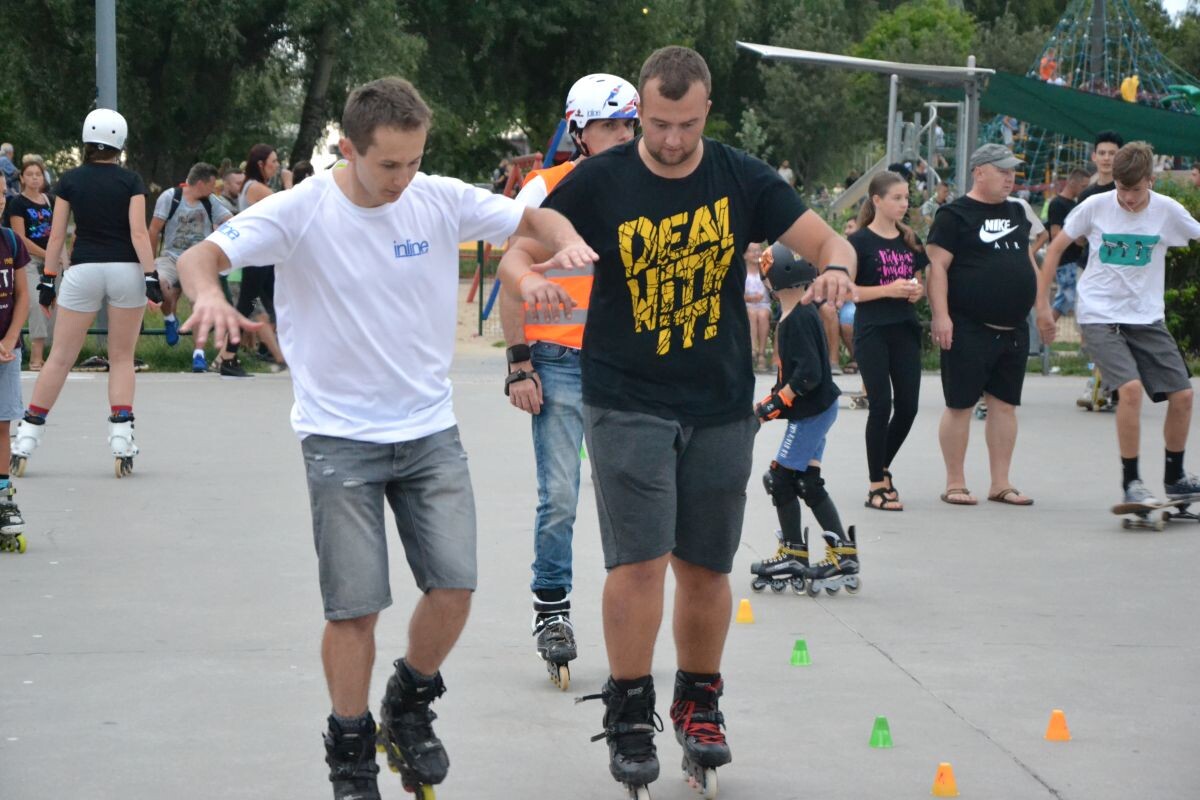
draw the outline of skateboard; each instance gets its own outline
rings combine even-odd
[[[1122,524],[1123,529],[1151,529],[1162,532],[1170,520],[1191,520],[1200,522],[1200,515],[1188,509],[1193,502],[1200,502],[1200,495],[1193,494],[1168,500],[1164,503],[1148,506],[1141,504],[1118,504],[1112,507],[1112,514],[1124,517]]]
[[[869,405],[867,395],[863,393],[849,395],[849,403],[848,408],[852,410],[866,409]]]

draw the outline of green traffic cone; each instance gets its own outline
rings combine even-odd
[[[870,747],[875,748],[893,748],[893,742],[888,721],[886,717],[880,716],[875,719],[873,730],[870,739]]]
[[[806,643],[804,639],[797,639],[794,645],[790,661],[791,666],[805,666],[811,664],[811,660]]]
[[[586,446],[585,444],[581,444],[579,455],[581,461],[587,459]]]

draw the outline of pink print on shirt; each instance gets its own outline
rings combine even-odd
[[[914,253],[908,250],[900,251],[888,249],[878,251],[877,255],[879,263],[880,279],[880,285],[888,284],[900,279],[907,280],[914,277]]]

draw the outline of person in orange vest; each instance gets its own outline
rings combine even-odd
[[[584,326],[593,277],[591,268],[547,273],[547,277],[568,292],[577,305],[572,316],[549,320],[527,315],[521,297],[502,291],[499,310],[507,348],[508,372],[504,389],[512,405],[530,414],[538,481],[538,503],[534,526],[533,599],[536,646],[554,681],[565,691],[569,683],[568,662],[576,658],[577,650],[570,618],[570,594],[572,583],[572,536],[578,498],[583,430],[580,359]],[[567,97],[565,111],[568,131],[578,151],[576,157],[553,167],[531,172],[515,200],[536,208],[582,160],[634,139],[640,97],[634,86],[618,76],[592,73],[576,81]]]

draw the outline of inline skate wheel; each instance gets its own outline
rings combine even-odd
[[[1172,518],[1172,514],[1170,512],[1164,511],[1161,516],[1161,519],[1164,523],[1169,521]]]
[[[1131,519],[1126,518],[1122,520],[1122,525],[1123,529],[1127,530],[1131,529],[1133,526]]]
[[[845,585],[846,591],[850,594],[857,594],[861,587],[860,578],[856,576],[855,577],[848,579]]]
[[[752,580],[751,587],[754,592],[761,592],[767,587],[767,582],[760,578],[756,578]]]
[[[1165,518],[1160,518],[1154,522],[1154,529],[1160,532],[1165,530],[1166,526],[1166,522]]]
[[[27,549],[27,540],[23,535],[19,534],[16,537],[16,552],[19,554],[24,554]]]
[[[415,800],[435,800],[436,796],[434,787],[426,784],[419,784],[413,791],[413,793]]]
[[[132,457],[116,457],[114,460],[114,474],[118,479],[129,475],[133,472],[133,461]]]
[[[553,682],[564,692],[568,690],[570,685],[570,673],[568,665],[562,664],[557,666],[556,675],[552,677]]]
[[[811,598],[815,598],[819,595],[820,591],[820,587],[814,582],[809,582],[806,588],[807,595]]]
[[[718,789],[717,772],[715,768],[705,769],[704,776],[703,797],[707,800],[715,800],[718,793]]]
[[[10,471],[13,476],[18,477],[23,477],[26,471],[27,457],[14,455],[10,458]]]
[[[827,595],[832,596],[836,595],[839,592],[840,588],[839,586],[830,586],[825,588]]]
[[[651,800],[651,796],[648,787],[644,785],[635,786],[631,785],[626,785],[629,800]]]
[[[794,594],[801,595],[805,594],[805,580],[801,577],[795,577],[791,579],[791,584]]]
[[[771,587],[774,593],[782,593],[786,589],[787,583],[782,580],[775,580],[771,582]]]

